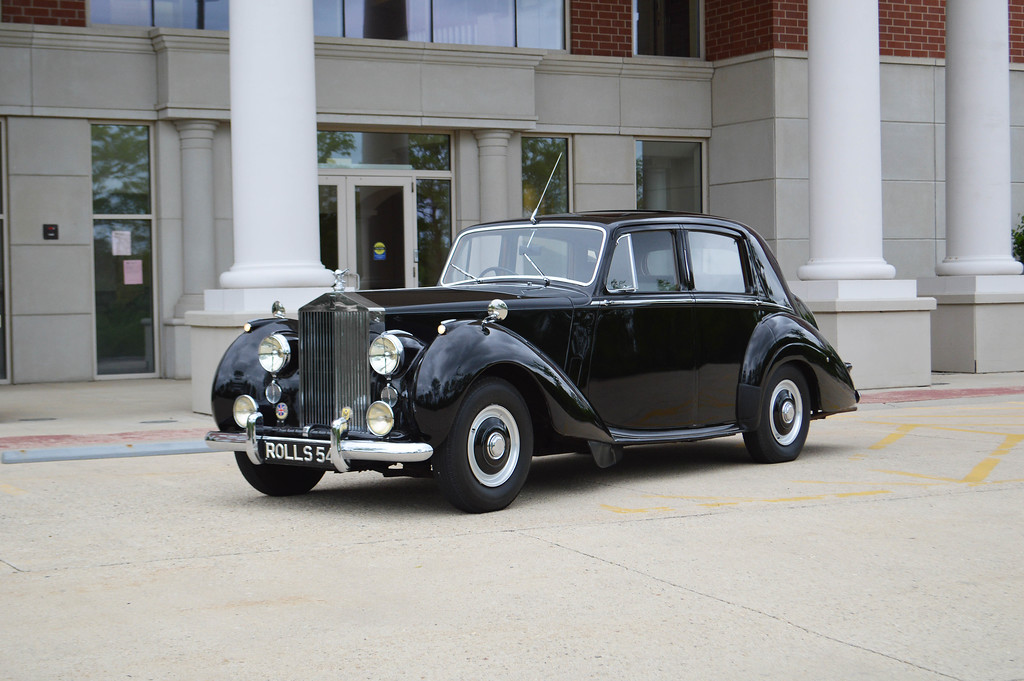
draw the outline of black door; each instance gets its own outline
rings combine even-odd
[[[694,288],[694,323],[696,330],[697,379],[699,396],[696,419],[703,425],[715,425],[735,422],[737,388],[740,370],[751,335],[759,319],[760,312],[751,282],[744,243],[738,234],[710,229],[706,230],[690,230],[687,235],[687,247]]]
[[[674,229],[628,233],[617,240],[602,295],[596,297],[592,304],[598,310],[586,394],[608,427],[635,430],[669,430],[693,425],[696,411],[696,365],[694,339],[693,297],[681,285],[679,249],[679,235]]]

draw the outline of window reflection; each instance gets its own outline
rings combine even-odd
[[[515,46],[514,0],[433,0],[433,42],[446,43],[503,46]]]
[[[150,202],[149,128],[145,126],[125,125],[92,125],[92,166],[93,210],[94,214],[150,214]]]
[[[569,211],[568,178],[568,168],[569,162],[567,138],[523,137],[522,145],[523,217],[529,217],[536,208],[538,215],[564,213]],[[545,194],[544,189],[550,176],[551,181]],[[543,193],[543,200],[537,208]]]
[[[316,36],[382,39],[426,42],[564,49],[564,0],[314,0],[314,28]],[[229,0],[90,0],[89,9],[91,23],[224,30],[229,29]]]
[[[684,57],[699,57],[699,0],[634,0],[636,53],[642,55],[654,55]]]
[[[203,29],[212,30],[228,30],[228,10],[229,0],[90,0],[90,19],[92,23]]]
[[[416,182],[417,204],[417,240],[418,286],[433,286],[438,284],[451,243],[452,218],[451,213],[451,184],[449,180],[421,179]]]
[[[702,176],[701,147],[699,142],[651,141],[636,141],[636,169],[637,209],[702,212]]]
[[[450,170],[450,137],[444,134],[404,133],[376,133],[333,131],[318,131],[318,165],[322,168],[370,168],[426,170]]]

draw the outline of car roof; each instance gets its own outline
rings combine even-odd
[[[691,223],[726,226],[750,233],[754,231],[747,226],[730,219],[698,213],[675,211],[632,209],[634,210],[615,210],[589,211],[542,215],[535,218],[534,224],[573,223],[604,227],[609,232],[620,226],[628,224],[642,224]],[[528,217],[487,223],[479,226],[522,226],[532,223]]]

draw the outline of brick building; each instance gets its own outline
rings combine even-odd
[[[1024,323],[1024,291],[1009,254],[1009,232],[1024,207],[1024,0],[880,0],[876,3],[812,0],[388,0],[301,0],[275,18],[275,0],[247,0],[258,18],[239,26],[227,0],[0,0],[0,381],[59,381],[131,376],[204,377],[216,352],[196,349],[213,330],[233,328],[238,317],[265,312],[267,292],[292,291],[296,299],[324,281],[323,268],[349,268],[365,287],[430,285],[450,237],[465,225],[529,212],[558,152],[566,154],[545,211],[663,207],[726,215],[749,223],[768,238],[791,279],[845,355],[854,358],[861,387],[926,383],[931,369],[966,371],[1023,370],[1024,358],[1006,325]],[[319,222],[298,205],[272,228],[250,226],[238,217],[259,201],[238,192],[239,172],[274,172],[277,163],[265,148],[241,140],[230,85],[257,84],[248,106],[265,116],[276,110],[293,82],[314,87],[316,141],[299,139],[317,158]],[[975,19],[1004,26],[1007,47],[995,79],[953,75],[953,64],[980,69],[969,30]],[[974,156],[990,158],[994,148],[1008,160],[988,181],[1007,199],[974,202],[979,219],[953,224],[972,188]],[[288,33],[292,10],[307,18],[311,5],[315,37],[312,67],[291,63],[302,41]],[[983,148],[974,111],[990,101],[1010,116]],[[381,240],[399,267],[387,275],[371,274],[360,253]],[[245,66],[230,58],[229,42],[276,27]],[[394,229],[375,233],[359,216],[386,208]],[[954,157],[946,146],[966,137],[978,140]],[[960,95],[960,86],[991,83],[980,95]],[[294,270],[273,266],[273,258],[305,262]],[[961,342],[949,340],[966,323],[974,330]]]

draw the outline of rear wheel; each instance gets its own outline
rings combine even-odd
[[[795,460],[802,450],[809,428],[809,395],[806,380],[796,366],[784,365],[774,371],[766,384],[761,408],[760,423],[758,430],[744,433],[744,441],[749,453],[754,460],[761,463],[777,463]]]
[[[519,493],[527,477],[533,451],[533,430],[528,407],[517,391],[503,379],[489,378],[478,382],[467,394],[446,439],[434,454],[433,465],[434,475],[443,494],[457,509],[477,513],[499,510],[509,505]]]
[[[243,476],[250,485],[261,493],[272,496],[287,496],[307,493],[318,483],[323,476],[325,471],[318,469],[267,464],[254,465],[245,452],[235,452],[236,462]]]

